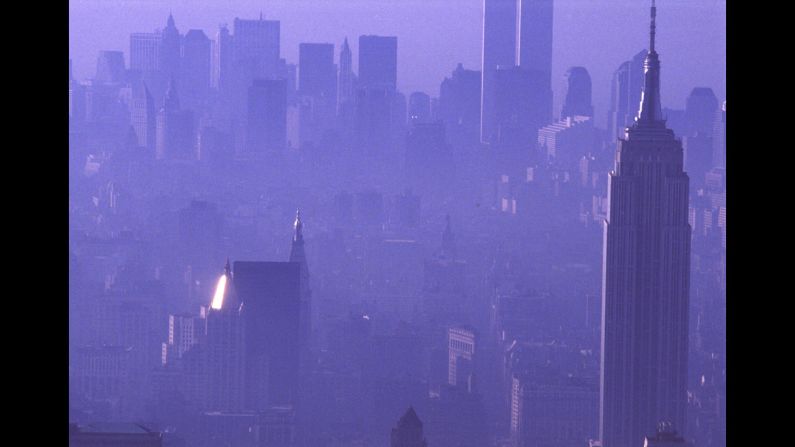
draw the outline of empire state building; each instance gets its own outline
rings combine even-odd
[[[644,436],[653,434],[660,422],[670,423],[681,432],[686,424],[690,238],[691,230],[687,220],[689,178],[683,170],[683,144],[666,125],[661,113],[660,96],[660,64],[655,47],[655,24],[656,8],[652,0],[650,46],[644,63],[645,77],[639,112],[632,126],[626,129],[625,138],[619,140],[614,171],[609,176],[609,213],[604,233],[600,405],[600,436],[603,447],[635,447],[643,445]]]

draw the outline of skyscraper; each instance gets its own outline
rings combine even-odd
[[[688,222],[688,176],[683,170],[683,152],[681,141],[666,127],[660,104],[660,64],[654,44],[656,7],[652,1],[650,45],[645,61],[644,85],[638,117],[618,144],[615,169],[609,176],[609,216],[605,225],[600,408],[600,436],[604,447],[627,447],[641,445],[645,435],[652,432],[661,420],[669,421],[678,427],[684,427],[687,401],[688,312],[689,300],[690,229]]]
[[[397,72],[397,37],[387,36],[363,35],[359,37],[359,85],[363,87],[375,87],[386,88],[393,92],[396,90]]]
[[[538,73],[540,81],[534,88],[539,90],[534,94],[535,99],[533,106],[544,119],[540,126],[548,124],[552,117],[552,96],[551,81],[552,59],[553,17],[553,0],[516,0],[516,59],[515,64],[526,70]]]
[[[159,61],[158,68],[167,79],[173,77],[178,77],[180,73],[181,51],[181,41],[182,37],[176,27],[173,16],[169,14],[166,28],[162,31],[159,43],[158,57]]]
[[[392,429],[391,438],[391,447],[428,447],[423,432],[423,425],[412,406],[405,413],[399,420],[396,427]]]
[[[300,264],[295,262],[247,262],[235,261],[233,269],[235,290],[244,307],[246,358],[246,386],[247,408],[256,411],[263,411],[275,405],[295,405],[299,373],[300,307]]]
[[[286,136],[287,98],[286,81],[282,79],[278,80],[266,80],[256,79],[248,90],[248,109],[246,135],[246,149],[248,153],[261,153],[267,151],[277,151],[286,147]]]
[[[715,124],[719,107],[718,99],[710,88],[698,87],[693,89],[686,101],[685,115],[686,131],[684,137],[685,163],[686,169],[690,176],[693,187],[697,188],[703,186],[705,174],[714,167],[713,162],[714,145],[713,143]]]
[[[481,85],[481,72],[473,70],[467,70],[459,63],[450,78],[445,78],[440,85],[438,113],[437,119],[441,119],[444,123],[449,142],[456,148],[473,145],[480,141]]]
[[[233,58],[236,71],[242,71],[246,78],[268,78],[277,75],[280,55],[280,21],[264,20],[261,15],[260,18],[251,20],[235,18],[233,32]]]
[[[298,89],[303,107],[300,108],[300,138],[301,145],[308,141],[319,143],[325,131],[333,128],[336,109],[336,68],[334,64],[334,44],[312,43],[300,43],[299,48]]]
[[[130,36],[130,69],[139,71],[143,74],[149,74],[155,72],[159,66],[159,46],[161,37],[160,33],[132,33]]]
[[[299,46],[298,88],[301,95],[306,95],[326,98],[330,103],[336,100],[336,76],[334,62],[334,48],[333,44],[318,43],[300,43]]]
[[[156,143],[156,109],[154,100],[146,84],[142,82],[137,84],[133,88],[132,103],[130,108],[131,116],[131,123],[135,131],[139,145],[146,147],[148,150],[154,152]]]
[[[230,69],[232,60],[232,37],[226,25],[220,26],[213,44],[211,86],[225,92],[231,77]]]
[[[614,72],[611,84],[611,104],[607,121],[608,138],[612,141],[616,141],[623,136],[625,127],[630,125],[640,99],[643,84],[644,62],[647,51],[643,50],[636,54],[632,59],[621,64],[618,69]]]
[[[339,57],[339,65],[338,86],[337,91],[338,95],[338,99],[337,103],[338,107],[338,111],[343,108],[345,104],[352,102],[354,98],[354,78],[355,76],[352,69],[352,54],[346,37],[342,46]]]
[[[211,41],[202,30],[190,29],[184,37],[183,53],[181,67],[181,73],[183,96],[183,107],[198,113],[204,108],[209,93],[211,70]]]
[[[306,255],[304,248],[303,225],[299,211],[297,211],[294,223],[294,230],[289,261],[300,264],[300,273],[301,289],[300,293],[301,299],[300,307],[301,315],[300,341],[302,348],[308,347],[311,334],[311,290],[309,282],[309,273]]]
[[[482,63],[481,116],[481,141],[486,142],[492,141],[496,137],[495,86],[496,71],[499,66],[508,67],[516,64],[516,0],[484,0]]]
[[[228,259],[224,271],[218,279],[206,318],[205,353],[206,357],[205,372],[207,380],[206,402],[208,410],[232,412],[244,410],[245,382],[245,323],[244,312],[236,292]]]
[[[567,70],[565,75],[567,86],[565,98],[562,108],[560,118],[565,119],[566,117],[583,116],[593,117],[593,108],[591,100],[591,79],[589,73],[584,67],[572,67]]]

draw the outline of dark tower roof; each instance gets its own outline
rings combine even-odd
[[[650,27],[650,44],[649,51],[644,62],[644,85],[641,100],[640,108],[636,122],[639,125],[646,127],[651,126],[658,127],[663,124],[660,99],[660,63],[655,47],[656,23],[656,10],[655,1],[652,0]]]
[[[167,21],[167,28],[175,28],[175,22],[173,16],[170,11]]]
[[[418,427],[420,428],[422,427],[422,423],[416,413],[412,405],[408,409],[400,419],[397,424],[398,428]]]

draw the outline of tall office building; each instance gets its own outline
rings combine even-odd
[[[423,425],[412,406],[405,413],[399,420],[396,427],[392,429],[390,447],[428,447],[423,432]]]
[[[282,79],[278,80],[266,80],[256,79],[248,90],[248,108],[246,132],[246,149],[248,153],[260,153],[268,151],[277,151],[286,147],[287,94],[286,81]]]
[[[618,69],[614,72],[611,84],[611,103],[607,121],[608,138],[612,141],[616,141],[624,135],[625,128],[631,124],[640,100],[644,79],[644,62],[647,51],[643,50],[636,54],[632,59],[621,64]]]
[[[719,108],[718,99],[710,88],[698,87],[693,89],[686,101],[685,118],[686,132],[684,136],[685,166],[694,188],[702,187],[705,175],[713,166],[715,122]]]
[[[300,334],[301,266],[295,262],[247,262],[235,261],[233,269],[236,292],[244,307],[246,358],[246,385],[247,409],[255,411],[263,411],[275,405],[295,405],[299,373]]]
[[[459,386],[471,391],[474,384],[474,363],[476,343],[476,336],[474,328],[465,326],[463,327],[452,327],[448,328],[448,384],[454,386]]]
[[[130,110],[131,114],[131,123],[135,131],[139,146],[145,147],[153,153],[155,149],[156,141],[156,111],[155,102],[146,84],[142,82],[134,85]]]
[[[628,447],[641,445],[644,436],[653,431],[660,421],[669,421],[678,427],[685,427],[687,400],[688,315],[691,228],[688,222],[689,177],[683,170],[683,151],[681,143],[666,126],[660,104],[660,64],[654,44],[656,7],[652,1],[650,45],[645,62],[644,86],[638,116],[617,147],[615,170],[609,175],[609,216],[605,225],[600,406],[600,437],[604,447]]]
[[[561,112],[560,119],[564,120],[568,117],[581,116],[593,117],[592,94],[592,87],[590,75],[585,67],[572,67],[567,70],[565,75],[567,86],[565,98]]]
[[[450,77],[445,77],[440,86],[437,118],[444,122],[446,133],[451,144],[456,148],[473,145],[480,141],[481,85],[481,72],[473,70],[467,70],[459,63]]]
[[[545,106],[538,106],[545,103],[547,96],[543,87],[545,82],[543,73],[535,70],[527,70],[516,66],[497,69],[494,81],[495,95],[494,101],[495,121],[495,133],[493,141],[507,148],[524,150],[534,145],[538,129],[547,124],[548,118]]]
[[[336,101],[336,74],[334,62],[334,45],[321,43],[300,43],[299,48],[298,88],[301,95],[305,95],[324,98],[330,102]]]
[[[227,261],[224,272],[217,280],[216,287],[207,313],[204,351],[206,356],[205,370],[207,387],[205,391],[207,410],[234,412],[245,410],[245,320],[243,308],[236,292],[229,261]]]
[[[551,82],[552,60],[553,14],[554,5],[552,0],[516,0],[516,59],[515,64],[526,70],[538,73],[540,81],[534,88],[539,90],[533,95],[537,98],[534,102],[533,107],[538,109],[537,113],[545,119],[540,125],[548,124],[552,117],[552,86]]]
[[[498,67],[508,67],[516,64],[516,21],[517,13],[516,0],[484,0],[483,21],[481,113],[480,139],[484,142],[493,141],[496,136],[495,85],[496,72]]]
[[[300,43],[299,47],[298,92],[302,102],[302,106],[299,110],[299,137],[302,147],[305,142],[321,143],[325,131],[334,128],[337,95],[336,90],[336,67],[334,63],[334,44],[310,43]]]
[[[180,73],[181,51],[182,37],[176,27],[173,16],[169,14],[166,27],[162,30],[158,53],[158,67],[166,78],[177,78]]]
[[[212,67],[211,86],[221,91],[226,91],[231,75],[230,71],[232,59],[232,37],[226,25],[221,25],[213,42],[212,55]]]
[[[235,18],[233,30],[233,59],[236,71],[243,71],[246,77],[267,79],[276,75],[278,71],[280,52],[280,21],[264,20],[261,15],[260,18],[251,20]]]
[[[359,85],[362,87],[375,87],[386,88],[393,92],[396,90],[397,72],[397,37],[387,36],[363,35],[359,37]]]
[[[352,54],[346,37],[341,48],[339,58],[339,69],[337,93],[338,97],[337,103],[338,107],[338,113],[348,104],[352,102],[354,98],[354,89],[355,75],[352,68]]]
[[[183,52],[181,67],[181,84],[183,92],[183,107],[198,113],[204,109],[209,94],[210,84],[212,51],[210,40],[201,29],[190,29],[184,37]]]
[[[142,74],[156,72],[159,66],[159,50],[161,35],[157,33],[132,33],[130,36],[130,69],[140,71]]]

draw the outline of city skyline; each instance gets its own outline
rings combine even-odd
[[[398,89],[407,95],[417,90],[438,97],[438,84],[460,61],[466,69],[481,70],[482,0],[458,1],[455,23],[444,23],[446,2],[442,0],[424,1],[410,8],[406,1],[396,5],[386,1],[362,2],[351,0],[344,3],[307,0],[298,3],[279,1],[253,5],[241,0],[224,7],[208,0],[198,8],[193,1],[189,8],[182,2],[127,2],[125,8],[116,7],[114,2],[84,0],[70,2],[70,48],[77,78],[93,76],[98,51],[111,49],[123,51],[129,67],[129,33],[148,32],[165,27],[165,17],[172,12],[180,30],[201,29],[213,40],[219,24],[225,23],[231,28],[234,18],[255,19],[262,12],[268,20],[280,20],[282,27],[282,53],[289,63],[298,63],[298,49],[301,42],[327,42],[335,45],[335,63],[339,63],[338,56],[343,40],[347,36],[354,55],[358,55],[358,35],[372,34],[398,37]],[[609,85],[613,72],[619,64],[644,48],[645,23],[637,17],[642,17],[646,6],[643,1],[609,0],[598,2],[575,0],[558,0],[555,5],[552,63],[552,83],[555,111],[559,110],[563,100],[566,70],[572,66],[585,66],[592,75],[596,124],[603,127],[609,107]],[[725,98],[725,0],[669,1],[662,5],[669,10],[668,16],[660,18],[660,26],[666,30],[663,35],[672,51],[667,67],[671,80],[666,86],[664,107],[683,109],[686,97],[693,85],[712,87],[720,98]],[[589,51],[595,41],[615,49],[608,53]],[[90,18],[100,12],[107,20],[98,24]],[[437,35],[431,32],[441,26],[447,31]],[[358,73],[358,60],[354,57],[353,70]],[[120,26],[109,26],[115,19],[121,21]],[[418,23],[417,11],[425,11]],[[577,28],[577,34],[566,31]],[[421,72],[410,67],[423,67]]]
[[[69,437],[79,446],[97,437],[138,439],[151,446],[240,447],[632,447],[670,443],[715,447],[726,446],[726,97],[720,86],[702,84],[699,73],[723,72],[726,58],[682,27],[699,17],[682,18],[676,2],[615,2],[623,22],[610,27],[611,7],[589,17],[604,28],[598,36],[568,20],[594,7],[567,0],[483,0],[479,24],[452,23],[453,0],[397,11],[383,2],[364,32],[346,33],[370,13],[361,2],[302,1],[247,15],[235,13],[226,26],[197,29],[179,3],[144,26],[139,23],[149,2],[132,2],[118,30],[128,33],[129,54],[113,49],[110,32],[88,78],[76,73],[70,57],[68,126],[69,236]],[[435,52],[457,53],[457,47],[479,47],[484,69],[463,59],[450,65]],[[591,61],[576,60],[560,72],[560,47],[590,36],[564,59],[590,47]],[[318,33],[293,45],[290,28],[312,29],[316,23],[336,26],[333,40]],[[382,26],[379,16],[410,19],[399,27]],[[413,77],[431,85],[427,91],[404,90]],[[454,36],[466,27],[480,36],[475,43]],[[698,66],[681,63],[711,49]],[[322,5],[328,14],[299,19]],[[667,101],[684,90],[682,106]]]

